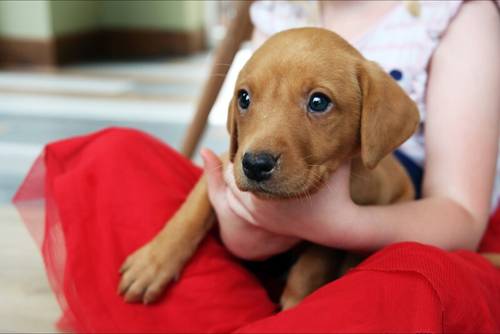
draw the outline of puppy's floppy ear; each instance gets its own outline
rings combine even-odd
[[[360,128],[361,144],[361,156],[364,166],[370,169],[374,168],[380,160],[400,145],[414,133],[419,123],[419,115],[417,106],[407,95],[401,87],[397,84],[395,80],[386,73],[375,63],[370,61],[365,61],[359,67],[358,78],[362,94],[361,129]]]
[[[238,148],[238,133],[236,121],[236,117],[234,114],[234,107],[233,109],[234,102],[234,98],[230,101],[229,105],[227,119],[227,129],[229,133],[230,137],[229,158],[230,162],[234,162],[234,158]]]

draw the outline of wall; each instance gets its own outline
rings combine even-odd
[[[49,3],[52,28],[52,34],[56,36],[61,36],[80,32],[84,32],[99,29],[99,24],[100,6],[99,1],[91,0],[74,0],[70,1],[50,1]]]
[[[28,1],[18,1],[4,0],[0,2],[0,36],[10,38],[33,39],[49,39],[53,34],[52,30],[51,13],[49,2],[44,0]]]
[[[110,29],[121,28],[160,29],[179,31],[189,31],[196,30],[202,27],[203,23],[203,1],[167,1],[145,0],[131,0],[122,2],[111,0],[105,0],[100,2],[100,13],[99,22],[101,27]]]
[[[80,61],[86,61],[94,59],[159,57],[169,55],[186,55],[203,50],[205,46],[205,36],[203,32],[204,21],[203,10],[206,4],[202,1],[114,0],[0,0],[0,65],[46,65],[51,66]]]
[[[43,39],[62,36],[70,34],[101,29],[152,29],[176,31],[194,31],[203,27],[203,9],[204,5],[202,1],[169,1],[147,0],[126,0],[122,1],[112,0],[84,0],[60,1],[38,0],[29,1],[13,0],[0,0],[0,36],[12,38]]]

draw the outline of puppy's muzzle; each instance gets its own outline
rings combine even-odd
[[[275,169],[278,159],[278,158],[266,152],[260,153],[251,153],[247,152],[243,155],[242,162],[242,166],[245,176],[249,179],[257,182],[261,182],[269,179],[272,175]]]

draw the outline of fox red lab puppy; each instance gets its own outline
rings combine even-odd
[[[240,72],[229,108],[227,125],[231,137],[228,158],[233,164],[233,171],[236,183],[240,189],[271,200],[299,197],[317,190],[344,161],[351,160],[351,197],[358,204],[387,204],[414,199],[414,189],[406,172],[390,153],[413,134],[419,122],[419,114],[416,106],[392,78],[373,62],[368,61],[343,39],[331,31],[315,28],[291,29],[275,35],[258,49]],[[166,285],[178,275],[214,222],[214,214],[208,198],[206,182],[203,176],[180,209],[153,240],[128,257],[123,266],[119,290],[128,302],[139,301],[150,303],[159,298]],[[307,248],[290,272],[286,289],[282,297],[282,307],[287,308],[293,306],[314,290],[332,279],[336,254],[324,247],[312,246]]]

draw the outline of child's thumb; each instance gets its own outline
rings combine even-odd
[[[223,168],[221,160],[209,149],[202,149],[200,153],[203,160],[204,170],[208,185],[208,189],[210,197],[213,202],[216,194],[221,191],[224,191],[225,187],[225,182],[223,176]]]

